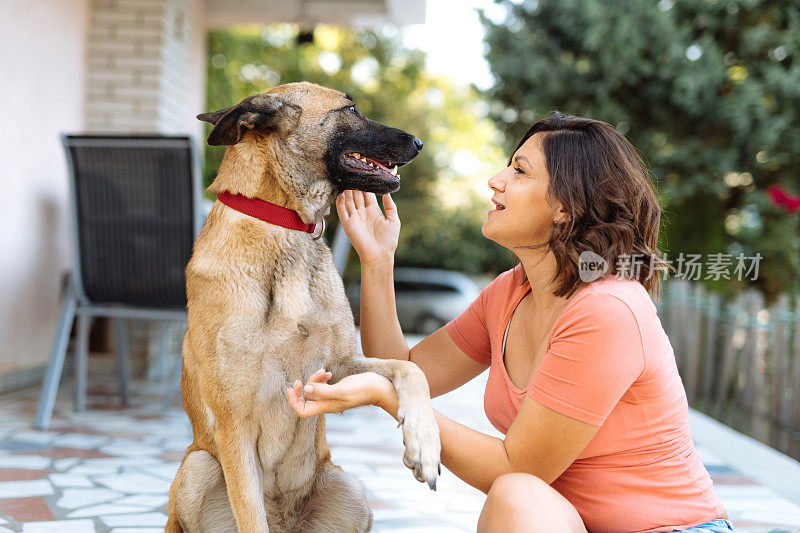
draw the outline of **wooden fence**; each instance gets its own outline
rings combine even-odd
[[[791,305],[788,296],[784,295],[772,306],[765,307],[763,295],[755,290],[745,292],[727,303],[717,294],[707,292],[701,284],[673,278],[665,283],[659,308],[659,315],[672,344],[689,403],[692,407],[708,414],[728,425],[761,441],[800,461],[800,312]]]

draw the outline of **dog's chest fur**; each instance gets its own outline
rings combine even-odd
[[[206,323],[203,330],[209,334],[214,353],[203,362],[213,368],[213,372],[237,417],[251,420],[254,425],[257,452],[267,497],[308,489],[318,459],[315,452],[318,439],[324,438],[324,432],[317,432],[317,418],[300,419],[287,403],[286,390],[297,379],[304,381],[320,368],[329,368],[336,360],[350,358],[355,351],[355,333],[351,312],[330,251],[323,242],[311,240],[308,234],[276,227],[252,219],[216,204],[197,242],[187,273],[189,281],[190,321],[206,307],[223,304],[224,323]],[[198,282],[197,299],[192,298],[192,279]],[[216,302],[210,284],[218,291]]]

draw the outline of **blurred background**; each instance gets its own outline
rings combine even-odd
[[[606,121],[630,139],[648,163],[663,206],[661,248],[671,262],[681,254],[734,256],[729,276],[701,276],[695,280],[668,280],[658,308],[673,344],[691,406],[796,458],[800,458],[800,207],[800,3],[796,0],[619,0],[295,0],[0,0],[0,66],[4,75],[0,97],[5,104],[0,130],[3,185],[7,192],[0,243],[0,392],[35,386],[42,380],[56,329],[63,276],[74,264],[67,166],[59,137],[62,133],[188,135],[197,145],[203,185],[213,180],[223,152],[203,143],[209,128],[194,118],[197,113],[229,107],[249,95],[301,79],[349,92],[367,117],[410,131],[425,142],[425,149],[402,173],[402,188],[394,195],[403,224],[397,258],[402,291],[423,310],[411,310],[404,328],[426,333],[447,321],[491,278],[516,264],[512,254],[480,235],[491,195],[486,181],[504,166],[519,138],[534,121],[556,110]],[[128,322],[135,376],[148,373],[160,340],[146,319]],[[89,348],[96,369],[112,346],[109,322],[97,319],[92,327]],[[762,256],[756,278],[737,279],[732,269],[737,255]],[[350,253],[344,272],[352,305],[357,310],[358,260]],[[336,210],[330,216],[326,240],[336,240]],[[182,332],[179,324],[171,334],[173,351]],[[459,304],[439,304],[456,294]],[[154,373],[168,379],[166,367]]]

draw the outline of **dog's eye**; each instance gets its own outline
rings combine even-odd
[[[355,105],[348,106],[348,110],[355,113],[355,114],[359,114],[359,111],[357,110]]]

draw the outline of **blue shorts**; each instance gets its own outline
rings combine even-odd
[[[674,533],[727,533],[734,530],[730,522],[725,519],[717,519],[686,529],[673,532]]]

